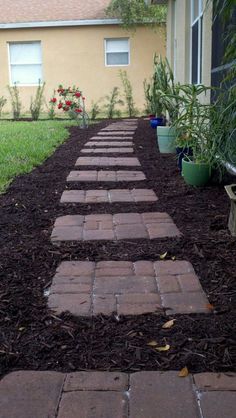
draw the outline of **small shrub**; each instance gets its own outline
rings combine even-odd
[[[43,97],[44,90],[45,86],[45,82],[42,84],[40,84],[40,80],[39,79],[39,84],[37,88],[36,95],[34,99],[31,98],[30,110],[32,118],[32,119],[36,121],[39,118],[43,103],[44,98]]]
[[[133,96],[133,89],[130,80],[128,79],[127,72],[125,71],[120,70],[119,75],[121,79],[123,86],[124,90],[125,100],[129,117],[131,117],[135,116],[136,112]]]
[[[3,107],[4,107],[7,101],[6,97],[5,99],[4,96],[1,96],[0,99],[0,118],[1,116]]]
[[[100,112],[100,108],[98,102],[93,102],[92,100],[91,106],[91,110],[90,112],[91,116],[91,120],[95,120]]]
[[[150,84],[148,83],[146,79],[145,79],[143,83],[144,92],[145,100],[145,113],[147,114],[151,114],[153,110],[151,105],[151,101],[149,93],[150,88]]]
[[[19,119],[22,106],[19,95],[19,90],[15,82],[14,86],[8,86],[8,90],[10,95],[13,117],[14,120],[18,120]]]
[[[116,107],[118,105],[122,105],[125,103],[120,99],[118,98],[119,94],[119,90],[118,87],[114,87],[110,94],[110,95],[105,96],[105,98],[107,101],[108,102],[104,105],[106,113],[107,118],[112,119],[116,113],[117,112]]]
[[[55,97],[56,93],[54,89],[53,95],[49,101],[48,112],[49,119],[53,120],[55,118],[56,112],[55,114],[55,110],[57,103],[57,98]]]

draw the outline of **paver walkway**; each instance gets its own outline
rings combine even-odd
[[[0,383],[0,418],[235,418],[236,390],[236,374],[226,374],[202,373],[188,376],[184,378],[179,377],[177,372],[153,372],[147,371],[130,374],[115,372],[78,372],[65,374],[56,372],[42,371],[19,371],[7,375]]]
[[[157,197],[153,190],[149,189],[119,189],[101,190],[67,190],[63,192],[61,199],[61,203],[94,203],[105,202],[109,203],[122,202],[152,202],[157,201]]]
[[[167,213],[151,212],[142,214],[136,213],[105,214],[77,215],[72,215],[62,216],[56,219],[51,238],[52,242],[57,244],[63,241],[73,241],[104,240],[111,240],[134,239],[138,238],[149,239],[168,237],[181,236],[180,232]]]
[[[83,181],[90,182],[121,182],[128,181],[126,182],[141,181],[146,179],[145,175],[142,171],[120,170],[83,170],[77,171],[71,171],[68,176],[67,179],[68,182],[85,182]]]
[[[125,261],[103,261],[98,263],[83,261],[64,262],[59,266],[49,291],[49,305],[58,315],[66,310],[75,315],[96,315],[100,313],[109,315],[114,312],[120,315],[135,315],[153,312],[165,308],[167,314],[202,312],[209,313],[208,302],[197,276],[191,264],[185,261],[159,261],[153,262],[144,260],[135,262]]]
[[[235,408],[236,400],[236,374],[203,373],[182,377],[175,371],[164,372],[146,371],[130,374],[115,372],[78,372],[65,374],[47,371],[18,371],[5,376],[0,382],[0,418],[236,418]],[[58,267],[50,288],[45,290],[49,306],[56,315],[66,311],[78,316],[91,316],[99,314],[136,315],[155,312],[169,315],[195,313],[210,313],[208,301],[192,265],[185,260],[171,261],[114,261],[106,260],[98,262],[81,260],[79,261],[64,261]],[[109,214],[71,215],[68,208],[68,215],[56,219],[51,238],[56,245],[61,241],[90,240],[114,240],[140,238],[147,240],[169,237],[176,237],[180,240],[182,235],[168,214],[158,212]],[[67,182],[137,182],[137,189],[115,189],[67,190],[62,193],[61,203],[93,203],[106,202],[112,205],[114,202],[153,203],[158,199],[152,189],[139,189],[140,181],[147,179],[141,170],[72,170],[67,178]],[[128,153],[137,124],[136,119],[113,123],[99,132],[84,145],[96,148],[84,149],[80,153],[89,152],[117,152],[114,147],[122,147],[122,153]],[[103,157],[79,157],[75,166],[141,166],[137,158],[111,158]],[[130,142],[118,142],[118,140],[130,139]],[[150,351],[156,349],[150,346]]]

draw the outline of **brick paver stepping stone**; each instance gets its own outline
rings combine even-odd
[[[91,203],[106,202],[110,203],[119,202],[152,202],[157,201],[157,197],[153,190],[149,189],[133,189],[129,190],[125,189],[112,189],[110,190],[67,190],[63,192],[61,199],[61,203]]]
[[[103,131],[101,131],[96,134],[99,136],[113,136],[117,135],[134,136],[132,135],[136,132],[132,131],[113,131],[109,132]]]
[[[78,261],[70,261],[61,263],[53,279],[49,293],[48,304],[58,315],[67,310],[76,315],[86,315],[90,316],[102,313],[108,315],[114,312],[120,315],[135,315],[153,312],[165,308],[168,314],[209,313],[208,301],[198,278],[191,264],[186,261],[158,261],[154,262],[142,260],[137,262],[125,261],[104,261],[100,262]]]
[[[101,141],[108,140],[131,140],[134,138],[131,136],[115,136],[109,135],[111,136],[94,136],[89,139],[92,140]]]
[[[42,371],[17,371],[4,376],[0,383],[0,401],[1,407],[0,414],[1,418],[123,418],[235,418],[236,388],[236,374],[210,373],[191,374],[184,378],[180,378],[177,371],[144,371],[128,374],[118,372],[100,371],[82,371],[70,373],[65,373]],[[199,377],[208,382],[208,386],[201,387],[197,383]],[[217,389],[213,384],[217,381]]]
[[[75,166],[110,166],[108,167],[115,166],[139,166],[141,165],[138,159],[134,157],[79,157],[76,162]]]
[[[113,147],[114,148],[110,147],[112,148],[105,148],[87,149],[83,149],[82,148],[81,153],[88,153],[93,154],[102,153],[106,154],[107,153],[132,153],[134,152],[133,148],[125,147],[121,147],[117,148]]]
[[[90,141],[84,144],[85,147],[103,147],[101,146],[107,147],[105,146],[112,147],[110,146],[116,147],[120,147],[118,146],[124,147],[128,147],[133,146],[133,142],[129,141]]]
[[[137,213],[119,213],[114,215],[108,214],[76,215],[68,215],[57,218],[55,222],[51,237],[52,242],[58,244],[62,241],[77,241],[100,240],[117,240],[143,238],[150,239],[181,236],[180,232],[167,213],[150,212],[141,214]]]
[[[100,131],[102,132],[107,131],[115,131],[119,130],[126,131],[132,131],[136,130],[136,127],[132,126],[111,126],[104,128]]]
[[[68,182],[74,181],[77,182],[94,182],[92,181],[99,182],[118,182],[129,181],[127,182],[140,181],[147,179],[145,175],[142,171],[122,170],[94,170],[77,170],[75,171],[71,171],[68,176],[67,179]]]

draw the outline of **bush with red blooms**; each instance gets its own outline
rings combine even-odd
[[[62,109],[64,112],[68,112],[68,114],[71,118],[72,119],[77,119],[80,114],[83,119],[83,114],[85,114],[85,98],[82,94],[82,93],[78,88],[74,86],[71,88],[72,87],[65,88],[61,85],[59,85],[57,92],[58,92],[60,99],[58,105],[58,109]]]
[[[55,96],[55,89],[54,92],[53,96],[49,101],[48,115],[50,119],[54,119],[55,117],[55,111],[57,103],[57,98]]]

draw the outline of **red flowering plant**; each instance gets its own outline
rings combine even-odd
[[[55,96],[56,94],[55,89],[53,95],[49,101],[48,114],[48,115],[50,119],[54,119],[55,117],[55,111],[57,104],[57,98]]]
[[[82,119],[82,123],[83,127],[87,127],[88,123],[87,122],[87,115],[85,109],[85,98],[82,93],[82,92],[79,88],[74,86],[71,88],[72,87],[65,88],[61,85],[59,85],[57,92],[58,92],[60,99],[58,105],[58,109],[62,109],[64,112],[68,112],[69,117],[72,119],[77,120]]]

